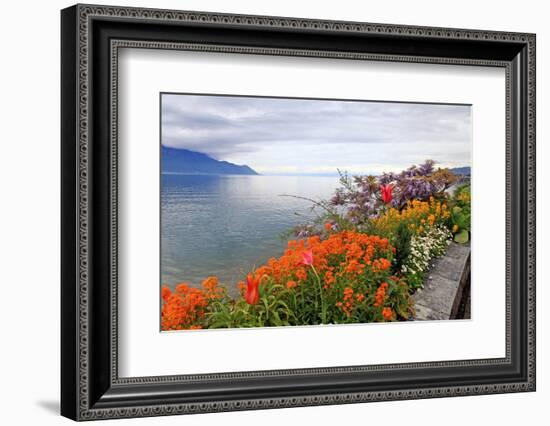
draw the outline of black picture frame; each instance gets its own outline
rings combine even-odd
[[[533,34],[240,15],[87,5],[76,5],[61,11],[62,90],[61,145],[62,235],[61,326],[61,414],[75,420],[84,420],[240,410],[529,391],[535,391],[535,38]],[[362,60],[410,62],[501,67],[506,69],[506,206],[506,354],[505,358],[368,366],[353,366],[182,376],[119,378],[117,352],[117,159],[116,132],[117,48],[126,47],[167,49],[196,49],[272,55],[293,55]]]

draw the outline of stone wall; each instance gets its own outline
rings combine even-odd
[[[469,318],[470,312],[469,302],[470,270],[470,245],[463,245],[452,242],[443,256],[434,260],[434,265],[428,273],[424,282],[424,288],[417,291],[413,296],[416,312],[415,320],[441,320]]]

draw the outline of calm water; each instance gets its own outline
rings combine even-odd
[[[310,212],[311,202],[280,195],[291,194],[317,199],[329,197],[338,185],[338,177],[224,176],[186,175],[164,174],[162,178],[161,199],[161,265],[162,283],[171,286],[180,282],[187,282],[197,287],[207,276],[214,275],[220,278],[221,283],[231,288],[253,268],[262,264],[271,257],[281,255],[286,244],[279,236],[295,225],[306,221],[307,217],[314,217],[317,211]]]

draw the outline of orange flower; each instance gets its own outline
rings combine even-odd
[[[321,287],[328,291],[337,281],[339,277],[343,277],[347,280],[356,280],[356,277],[366,274],[364,278],[371,277],[370,273],[374,272],[382,274],[390,268],[394,250],[387,239],[354,231],[348,231],[330,232],[327,238],[322,240],[318,235],[305,239],[289,241],[283,255],[278,258],[271,258],[263,265],[256,269],[256,276],[267,276],[271,282],[286,287],[289,281],[296,282],[297,286],[307,282],[315,275],[321,278]],[[314,266],[317,274],[310,273],[308,266]],[[245,297],[244,282],[240,285],[243,290],[241,294]],[[380,278],[386,278],[383,274]]]
[[[353,298],[354,292],[352,288],[347,286],[344,290],[344,294],[343,301],[341,302],[337,302],[336,305],[338,307],[349,317],[350,317],[353,310]]]
[[[329,270],[325,273],[324,277],[325,283],[328,285],[330,285],[334,283],[335,282],[335,278],[333,272]]]
[[[325,230],[329,232],[332,230],[332,224],[329,222],[328,222],[324,224]]]
[[[384,258],[380,258],[373,261],[372,268],[374,272],[379,272],[387,270],[391,265],[391,263],[388,259]]]
[[[175,290],[176,293],[185,293],[188,291],[189,287],[190,286],[186,283],[181,283],[176,285]]]
[[[388,307],[386,307],[382,309],[382,315],[384,319],[388,321],[393,319],[394,317],[394,313],[392,309]]]
[[[297,283],[295,281],[291,280],[289,280],[286,285],[287,290],[288,289],[292,289],[296,287],[297,285]]]
[[[164,301],[165,301],[170,297],[172,293],[170,289],[166,286],[162,286],[161,292],[161,296]]]
[[[375,294],[375,302],[373,306],[378,307],[383,305],[386,299],[386,292],[388,287],[388,283],[387,282],[383,282],[377,290]]]
[[[163,301],[161,313],[161,324],[162,330],[180,330],[200,327],[199,321],[204,315],[208,302],[202,290],[191,287],[186,283],[182,283],[177,285],[174,292],[170,294],[163,289]]]
[[[354,259],[350,260],[345,268],[345,271],[351,274],[355,274],[359,275],[364,272],[363,271],[365,267],[365,265],[361,263]]]
[[[214,276],[209,276],[211,277],[206,278],[202,283],[203,288],[208,289],[206,290],[213,291],[217,287],[218,283],[218,278]]]
[[[218,286],[218,277],[211,276],[202,282],[202,286],[204,290],[206,298],[210,300],[213,300],[222,298],[224,294],[224,289]]]
[[[258,288],[261,277],[256,275],[255,277],[253,274],[248,274],[247,279],[247,289],[245,299],[248,304],[254,305],[258,303],[259,299],[259,290]]]
[[[305,281],[307,278],[307,273],[305,269],[305,268],[301,267],[303,268],[298,268],[295,272],[296,278],[301,281]]]

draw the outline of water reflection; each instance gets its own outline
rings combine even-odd
[[[268,176],[227,176],[162,174],[161,201],[161,279],[163,284],[173,285],[185,281],[197,286],[208,275],[217,275],[223,284],[233,287],[250,269],[264,263],[268,258],[281,255],[285,245],[279,235],[316,213],[310,211],[311,203],[301,199],[280,196],[283,194],[292,194],[316,199],[329,197],[338,183],[338,177]]]

